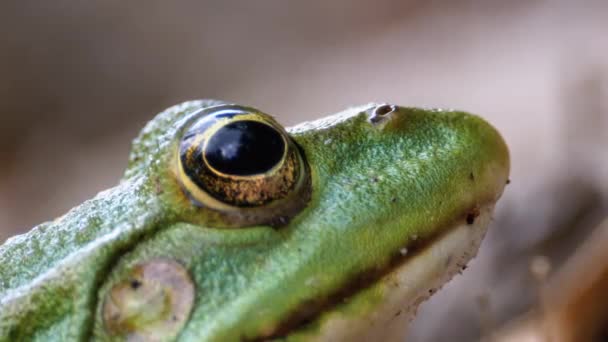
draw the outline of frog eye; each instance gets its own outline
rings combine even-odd
[[[221,105],[204,109],[197,113],[184,128],[178,149],[178,177],[183,188],[192,200],[201,206],[225,211],[237,208],[255,208],[269,206],[286,199],[304,185],[307,171],[301,152],[289,135],[273,118],[252,108],[233,105]]]

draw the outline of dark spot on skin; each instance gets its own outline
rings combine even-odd
[[[157,177],[155,179],[155,191],[156,195],[161,195],[163,192],[163,190],[160,179],[161,178]]]
[[[283,216],[278,216],[270,222],[270,225],[274,228],[279,228],[284,226],[288,224],[290,220],[289,217]]]
[[[454,256],[450,255],[446,258],[445,265],[446,268],[451,264],[453,257]]]
[[[393,316],[396,317],[397,317],[401,315],[402,311],[400,310]]]
[[[467,265],[463,265],[461,268],[462,271],[464,271],[469,267]]]
[[[506,183],[507,185],[511,183],[511,180],[509,179],[507,179]]]
[[[172,321],[175,321],[173,322],[177,321],[177,318],[174,314],[172,317]]]
[[[305,325],[309,325],[308,324],[312,323],[312,319],[307,319],[303,321],[304,326]]]
[[[136,290],[143,284],[138,280],[135,279],[130,282],[130,285],[133,290]]]
[[[435,291],[435,289],[429,289],[429,291],[428,291],[431,296]]]
[[[470,225],[474,224],[475,220],[480,214],[479,210],[478,208],[474,208],[466,214],[466,222],[469,226]]]

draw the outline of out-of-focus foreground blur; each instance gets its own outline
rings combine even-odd
[[[287,125],[333,113],[349,106],[378,100],[405,105],[457,108],[482,115],[501,131],[512,151],[512,177],[481,251],[468,270],[422,306],[410,332],[410,341],[478,340],[534,307],[543,281],[531,271],[540,260],[549,278],[608,213],[608,1],[428,1],[416,0],[352,1],[217,1],[180,2],[160,1],[8,1],[0,3],[0,242],[43,221],[59,216],[75,205],[116,184],[125,167],[131,140],[145,123],[164,108],[187,99],[216,98],[253,106],[273,115]]]

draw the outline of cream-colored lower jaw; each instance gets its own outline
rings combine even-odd
[[[320,328],[313,331],[302,331],[290,336],[290,340],[321,341],[404,341],[408,324],[415,314],[418,306],[438,290],[456,274],[460,272],[465,264],[475,256],[491,220],[494,203],[480,208],[480,214],[471,225],[464,221],[452,227],[425,249],[409,257],[407,261],[371,287],[364,290],[338,309],[320,316]],[[366,303],[370,298],[380,298],[372,304]]]

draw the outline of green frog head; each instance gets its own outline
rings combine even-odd
[[[371,104],[285,129],[268,115],[255,109],[216,101],[189,101],[166,110],[150,122],[135,141],[127,170],[119,186],[105,191],[54,221],[41,224],[28,233],[9,239],[0,249],[0,340],[181,340],[185,341],[338,340],[386,340],[402,338],[405,326],[419,304],[453,276],[474,256],[509,175],[508,149],[496,130],[480,118],[463,112],[400,107],[387,104]]]

